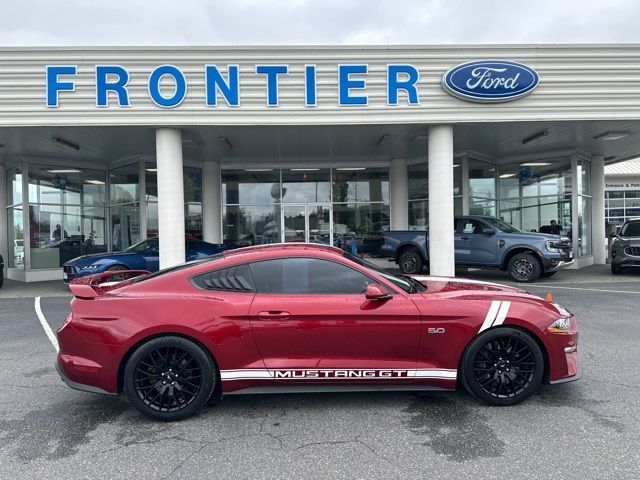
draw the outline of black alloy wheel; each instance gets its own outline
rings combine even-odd
[[[520,253],[513,256],[509,261],[507,270],[512,279],[518,282],[530,283],[538,279],[542,273],[542,268],[538,259],[531,254],[527,253]]]
[[[424,264],[421,254],[417,251],[413,249],[410,249],[403,252],[400,256],[398,260],[398,264],[400,269],[403,274],[416,274],[421,272],[423,268]]]
[[[216,383],[215,366],[207,353],[194,343],[181,337],[168,336],[154,339],[144,344],[133,353],[125,368],[125,388],[130,399],[140,412],[152,418],[171,421],[185,418],[193,414],[205,404],[214,390],[214,383]]]
[[[464,384],[471,393],[484,402],[495,405],[511,405],[521,402],[531,395],[541,382],[544,368],[544,362],[541,350],[535,340],[526,332],[514,328],[504,327],[489,330],[475,339],[466,352],[463,361]]]

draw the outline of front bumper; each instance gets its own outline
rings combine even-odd
[[[570,259],[572,260],[559,260],[557,264],[553,265],[553,263],[549,264],[549,267],[544,271],[548,272],[557,271],[565,268],[573,264],[574,263],[574,259]]]
[[[577,366],[577,370],[575,375],[558,379],[556,380],[551,380],[550,379],[549,384],[553,385],[566,383],[571,382],[578,380],[582,377],[582,368],[579,366]]]

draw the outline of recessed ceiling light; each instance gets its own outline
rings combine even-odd
[[[244,169],[245,172],[270,172],[274,170],[270,168],[254,168],[252,169]]]
[[[340,168],[336,168],[336,170],[341,171],[362,171],[367,169],[364,167],[342,167]]]
[[[516,173],[505,173],[500,175],[499,178],[503,179],[510,178],[516,176]]]
[[[317,168],[291,168],[290,171],[302,172],[313,171],[318,171],[321,169]]]
[[[59,174],[74,173],[81,173],[81,170],[73,169],[51,169],[53,170],[48,170],[49,173]]]
[[[98,180],[87,180],[86,183],[88,183],[96,185],[104,185],[105,183],[104,181]]]
[[[454,168],[460,167],[462,165],[458,164],[454,164],[453,167]]]
[[[611,141],[620,139],[625,137],[629,135],[630,131],[609,131],[600,134],[593,137],[594,140],[600,140]]]
[[[148,172],[157,172],[157,168],[146,168],[145,170]]]
[[[544,130],[525,138],[522,140],[522,144],[524,145],[544,137],[548,135],[548,130]]]
[[[534,167],[535,166],[548,166],[552,164],[549,162],[528,162],[520,164],[522,166]]]

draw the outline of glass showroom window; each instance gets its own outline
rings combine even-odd
[[[185,209],[185,236],[201,239],[203,238],[203,228],[202,187],[202,172],[200,168],[184,167],[183,174]],[[147,163],[145,167],[145,178],[147,226],[147,238],[158,237],[157,175],[157,170],[154,164]]]
[[[332,189],[333,207],[333,236],[334,244],[338,246],[344,246],[355,240],[358,253],[374,253],[366,251],[369,245],[373,248],[378,245],[381,232],[389,230],[390,219],[389,208],[389,171],[387,167],[366,168],[362,167],[341,167],[333,169]]]
[[[469,213],[472,215],[487,215],[496,216],[496,165],[473,159],[469,159]]]
[[[555,220],[560,226],[563,234],[571,236],[571,159],[563,157],[538,161],[521,162],[499,165],[499,215],[501,219],[513,225],[526,231],[549,233],[552,229],[550,225],[551,220]]]
[[[591,183],[591,164],[588,160],[582,159],[578,159],[577,164],[577,184],[578,202],[577,206],[578,226],[578,249],[579,255],[583,256],[592,254],[592,212]]]
[[[105,204],[105,172],[100,170],[79,169],[46,165],[29,164],[28,194],[29,212],[30,269],[60,268],[66,261],[81,255],[105,252],[107,248],[106,237]]]
[[[7,200],[8,226],[8,259],[6,259],[8,268],[24,269],[24,223],[22,189],[22,183],[23,179],[21,170],[18,168],[12,168],[7,171],[7,184],[8,196]]]
[[[628,219],[631,218],[640,217],[640,191],[606,191],[606,214],[607,222],[620,226]]]
[[[280,206],[282,193],[279,170],[266,168],[222,170],[223,221],[223,237],[224,243],[233,243],[239,245],[249,245],[281,242],[281,213]]]
[[[408,164],[408,213],[409,219],[408,224],[410,230],[426,230],[428,223],[428,163]],[[455,215],[461,215],[463,210],[462,205],[463,200],[462,193],[462,159],[455,159],[453,172],[454,178],[454,211]]]
[[[139,170],[138,163],[132,164],[110,170],[109,175],[110,184],[109,193],[111,232],[110,246],[112,251],[120,251],[125,249],[141,240],[140,217],[139,207],[140,197]]]

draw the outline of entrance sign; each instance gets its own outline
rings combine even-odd
[[[442,79],[442,86],[450,94],[465,100],[476,102],[503,102],[523,97],[535,89],[539,81],[539,77],[536,71],[530,67],[516,62],[497,60],[484,60],[465,63],[456,66],[446,72]]]

